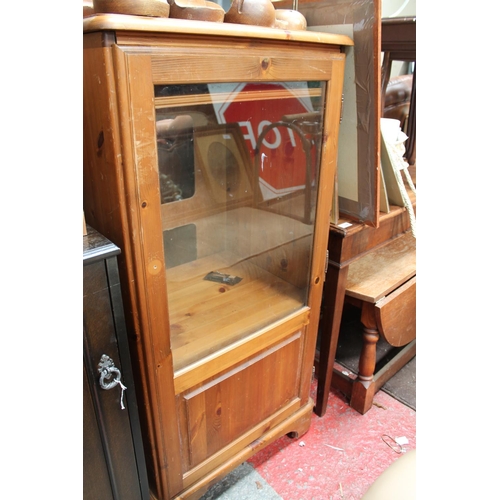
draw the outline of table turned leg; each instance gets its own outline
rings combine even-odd
[[[373,380],[376,363],[376,346],[380,336],[377,329],[374,329],[365,327],[363,333],[363,345],[359,361],[358,374],[358,379],[367,382]]]
[[[365,413],[371,408],[376,387],[374,381],[374,375],[376,364],[376,349],[377,343],[380,337],[376,324],[373,304],[364,303],[362,310],[361,321],[364,327],[363,334],[363,344],[359,360],[358,375],[353,384],[350,406],[361,414]]]

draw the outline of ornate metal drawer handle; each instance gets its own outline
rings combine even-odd
[[[121,389],[121,409],[125,409],[123,402],[123,398],[124,392],[127,388],[123,384],[121,381],[121,373],[119,369],[115,366],[113,361],[108,355],[102,354],[98,367],[98,372],[101,374],[99,382],[102,389],[109,390],[120,384]],[[105,382],[108,380],[115,374],[115,377],[111,382]]]

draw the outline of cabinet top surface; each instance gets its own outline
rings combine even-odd
[[[117,14],[99,14],[84,18],[83,23],[83,32],[87,33],[99,31],[133,31],[147,33],[178,34],[246,38],[269,40],[285,40],[293,42],[305,42],[332,45],[353,45],[353,41],[345,35],[308,31],[294,31],[239,24],[223,23],[165,18],[158,18]]]
[[[120,248],[115,245],[92,227],[87,225],[88,234],[83,237],[83,264],[86,265],[90,264],[96,261],[111,257],[117,255],[121,252]]]

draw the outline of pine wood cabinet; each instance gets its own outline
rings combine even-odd
[[[149,489],[144,452],[124,317],[117,261],[120,249],[92,228],[87,226],[88,234],[83,237],[83,453],[83,500],[149,500]]]
[[[123,249],[118,258],[132,358],[136,370],[151,495],[159,499],[198,498],[215,480],[285,433],[304,434],[309,427],[313,403],[309,395],[325,269],[329,222],[334,186],[344,64],[343,46],[353,44],[348,37],[318,33],[294,32],[247,26],[102,14],[84,19],[84,209],[87,222]]]

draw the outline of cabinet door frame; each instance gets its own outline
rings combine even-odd
[[[118,118],[122,149],[123,176],[125,188],[131,264],[134,276],[134,287],[137,300],[137,320],[143,359],[141,365],[143,388],[147,393],[147,415],[157,490],[160,498],[171,498],[184,489],[179,431],[176,409],[172,355],[169,340],[169,323],[166,275],[162,239],[158,237],[162,231],[157,155],[150,139],[156,137],[154,91],[154,84],[197,83],[215,83],[233,81],[294,81],[307,79],[326,81],[323,145],[308,302],[310,311],[301,369],[300,395],[303,405],[308,401],[325,269],[330,212],[337,158],[337,129],[340,118],[341,100],[341,83],[343,79],[344,55],[337,46],[319,46],[311,50],[311,44],[253,43],[224,39],[217,41],[207,38],[203,44],[203,36],[177,40],[174,35],[165,42],[159,37],[154,46],[146,47],[131,35],[117,36],[118,44],[112,47],[114,73],[118,103]]]

